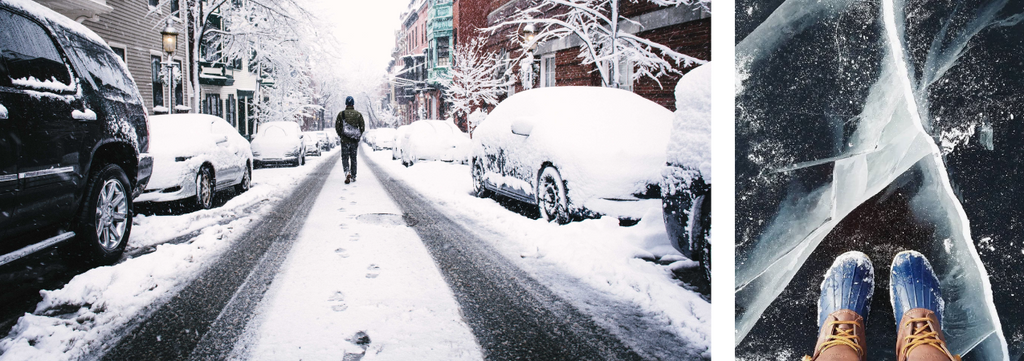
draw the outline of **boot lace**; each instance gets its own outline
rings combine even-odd
[[[857,338],[856,331],[859,326],[857,321],[831,321],[828,326],[832,329],[832,333],[827,340],[820,345],[820,349],[815,352],[816,357],[826,350],[835,346],[845,345],[855,350],[859,356],[864,357],[864,350],[862,346],[857,343]],[[850,329],[842,329],[838,327],[840,325],[851,325]],[[813,358],[805,355],[802,361],[812,361]]]
[[[929,345],[938,349],[948,356],[950,361],[961,361],[960,355],[952,355],[948,350],[944,342],[938,338],[938,332],[932,329],[932,325],[929,318],[913,318],[904,323],[904,327],[913,327],[913,333],[904,339],[905,343],[901,351],[901,355],[905,357],[916,348],[925,345]],[[914,326],[915,323],[923,323],[920,327]]]

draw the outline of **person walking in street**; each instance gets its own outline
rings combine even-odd
[[[818,308],[819,335],[813,356],[805,356],[803,361],[829,361],[836,360],[863,361],[867,360],[865,322],[874,289],[874,271],[871,261],[863,252],[851,251],[838,256],[822,282]],[[937,277],[926,257],[917,251],[902,251],[893,258],[890,275],[890,295],[897,327],[896,356],[897,361],[959,361],[960,357],[949,352],[941,325],[943,302]]]
[[[335,125],[335,129],[341,139],[341,148],[343,168],[346,174],[345,185],[355,181],[357,172],[357,151],[360,139],[365,129],[365,125],[362,114],[354,109],[354,97],[348,96],[345,101],[346,109],[340,112],[337,116]]]

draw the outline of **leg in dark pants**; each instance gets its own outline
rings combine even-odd
[[[346,182],[355,180],[357,169],[357,155],[358,143],[351,144],[347,143],[342,143],[342,158],[343,168],[347,175]]]

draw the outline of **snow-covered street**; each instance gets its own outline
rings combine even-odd
[[[184,342],[179,356],[215,355],[251,359],[314,359],[364,356],[368,359],[483,359],[490,351],[490,334],[506,332],[481,320],[492,312],[473,312],[471,292],[448,284],[466,267],[438,258],[437,247],[428,252],[422,233],[434,215],[452,220],[457,227],[469,230],[481,250],[454,248],[485,270],[511,267],[509,272],[547,312],[566,312],[596,326],[582,332],[626,347],[616,352],[626,358],[709,358],[710,303],[677,276],[695,265],[669,246],[659,209],[655,208],[636,226],[620,227],[615,219],[588,220],[561,226],[515,213],[516,204],[473,197],[468,165],[424,161],[406,169],[386,151],[375,152],[362,146],[359,181],[345,186],[340,167],[317,169],[336,159],[337,151],[314,157],[303,167],[258,169],[253,173],[253,189],[227,200],[218,208],[179,215],[138,216],[125,261],[115,265],[88,270],[58,289],[45,291],[34,312],[23,316],[0,343],[3,360],[96,358],[135,355],[129,345]],[[264,249],[248,267],[213,277],[242,283],[217,295],[205,295],[199,284],[219,285],[230,281],[205,281],[212,269],[223,266],[240,249]],[[434,208],[419,217],[402,210],[388,195],[370,167],[387,174],[389,186],[408,185]],[[298,186],[315,181],[324,182],[323,190],[310,192],[311,206],[301,221],[276,220],[277,211]],[[223,306],[197,307],[192,320],[175,330],[173,321],[150,326],[177,305],[190,302],[193,294],[219,301]],[[272,220],[287,225],[271,236],[288,238],[291,227],[298,236],[259,247],[242,238]],[[516,325],[508,324],[508,337],[517,338]],[[502,308],[484,304],[483,310]]]

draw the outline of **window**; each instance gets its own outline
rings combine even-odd
[[[170,3],[170,10],[173,15],[178,15],[179,7],[179,0],[171,0]]]
[[[161,61],[160,57],[155,55],[151,57],[152,80],[153,94],[153,107],[160,107],[164,106],[164,98],[161,71]]]
[[[159,4],[159,0],[149,0],[149,6],[153,7],[157,7]]]
[[[555,58],[554,54],[542,56],[541,63],[541,72],[540,87],[552,87],[556,85],[555,76]]]
[[[619,79],[618,77],[619,88],[631,91],[633,91],[633,83],[634,77],[633,70],[633,66],[632,62],[626,59],[622,59],[619,64]]]
[[[223,105],[221,102],[219,94],[207,94],[204,103],[204,109],[203,113],[218,116],[223,116]]]
[[[111,47],[111,48],[118,57],[126,64],[126,51],[124,48],[116,47]]]
[[[48,34],[40,25],[28,19],[4,10],[0,10],[0,29],[4,29],[0,38],[0,49],[3,59],[6,64],[6,71],[9,78],[4,80],[5,84],[9,80],[17,83],[21,80],[28,84],[31,78],[41,81],[51,81],[64,85],[55,87],[65,91],[71,84],[71,75],[69,69],[64,63],[57,48]],[[33,88],[43,87],[48,88],[53,86],[43,85],[37,86],[37,82],[31,82]]]
[[[182,73],[182,64],[180,60],[173,61],[174,71],[174,98],[173,105],[183,105],[183,87],[182,85],[184,82],[181,75]]]
[[[229,94],[226,101],[225,112],[225,119],[233,126],[237,126],[236,114],[237,112],[235,96],[234,94]]]
[[[127,76],[127,69],[122,66],[123,58],[119,61],[116,54],[106,50],[104,45],[98,43],[74,33],[65,33],[70,41],[69,51],[79,54],[77,58],[81,60],[84,69],[87,73],[82,76],[87,75],[101,95],[109,99],[118,100],[124,99],[142,101],[135,96],[136,92],[135,83]]]

